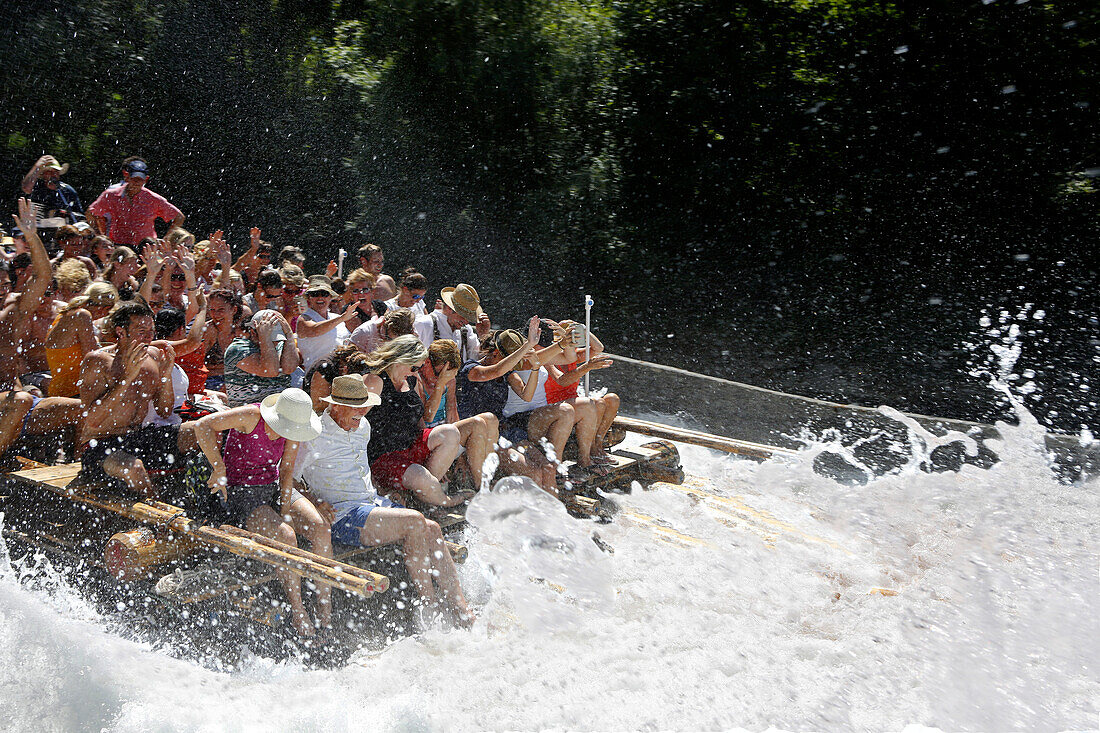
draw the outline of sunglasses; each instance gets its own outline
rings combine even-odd
[[[285,294],[288,294],[293,296],[302,293],[302,288],[290,286],[284,286],[283,290]]]
[[[186,281],[186,276],[181,273],[175,273],[170,276],[171,281]]]
[[[373,288],[356,288],[351,290],[352,293],[359,294],[363,294],[372,292]]]

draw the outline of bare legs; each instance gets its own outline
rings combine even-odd
[[[333,558],[333,551],[331,537],[331,524],[324,519],[313,504],[303,497],[293,502],[288,516],[282,519],[288,520],[295,534],[303,537],[310,542],[312,552],[323,557]],[[329,586],[318,584],[316,588],[316,608],[317,624],[322,628],[331,627],[331,590]],[[293,537],[289,543],[293,546],[298,541]]]
[[[456,425],[448,424],[435,427],[429,432],[428,445],[430,452],[426,465],[412,464],[404,472],[402,482],[404,489],[409,491],[419,500],[432,505],[445,507],[454,506],[464,501],[467,497],[463,495],[448,496],[440,482],[460,452],[460,432]]]
[[[373,508],[360,532],[360,544],[367,547],[382,545],[400,541],[403,547],[406,565],[411,579],[423,603],[429,607],[439,608],[444,604],[449,607],[457,623],[464,626],[472,625],[475,618],[468,606],[458,580],[457,571],[450,553],[445,545],[439,524],[412,510],[393,508]]]
[[[525,441],[519,445],[501,452],[501,468],[508,474],[525,476],[533,480],[539,487],[553,496],[558,497],[556,469],[555,465],[547,460],[540,447]]]
[[[246,520],[246,529],[292,546],[298,545],[295,530],[291,524],[284,521],[270,506],[264,505],[253,511]],[[312,637],[314,633],[313,626],[306,612],[302,601],[300,577],[286,570],[278,570],[277,575],[284,587],[292,612],[292,622],[299,635],[303,637]]]
[[[572,405],[564,402],[539,408],[533,411],[529,417],[527,431],[532,443],[538,444],[544,436],[553,444],[556,459],[560,461],[567,441],[576,421],[576,412]]]
[[[460,444],[466,448],[466,456],[474,481],[475,487],[479,487],[481,482],[482,467],[485,459],[495,447],[499,434],[499,422],[494,414],[486,412],[472,417],[460,420],[453,425],[459,430]]]
[[[605,440],[620,407],[620,399],[617,394],[609,392],[600,397],[595,399],[599,410],[599,417],[597,426],[595,442],[593,448],[593,454],[606,457]]]
[[[75,398],[55,397],[49,397],[41,400],[32,410],[27,420],[26,433],[34,435],[49,433],[78,425],[83,420],[84,408],[81,401]]]
[[[131,454],[116,450],[104,459],[102,466],[104,472],[110,477],[122,480],[130,489],[144,498],[158,500],[159,495],[148,474],[141,460]]]
[[[4,452],[18,439],[22,426],[23,419],[31,409],[32,401],[31,395],[25,392],[12,390],[0,394],[0,453]]]

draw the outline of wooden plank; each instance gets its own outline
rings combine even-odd
[[[159,502],[144,503],[111,496],[94,495],[87,487],[62,487],[54,485],[67,472],[71,472],[74,464],[63,466],[30,469],[8,475],[11,479],[45,489],[76,502],[108,511],[133,520],[166,528],[237,555],[287,570],[315,582],[365,596],[384,589],[376,579],[364,577],[348,569],[361,570],[352,566],[341,567],[332,565],[333,561],[301,551],[304,555],[288,552],[289,546],[276,547],[235,536],[216,528],[199,524],[188,517],[177,507]],[[44,477],[50,479],[46,481],[37,480]]]
[[[697,445],[725,452],[763,460],[778,455],[795,455],[797,451],[789,449],[748,442],[693,430],[668,426],[644,420],[620,416],[615,418],[614,424],[629,431],[664,439]]]

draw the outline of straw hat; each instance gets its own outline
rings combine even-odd
[[[480,301],[477,291],[471,286],[467,284],[460,284],[455,287],[446,287],[441,290],[441,297],[448,307],[452,309],[469,322],[476,323],[484,312],[480,305]]]
[[[362,375],[354,374],[336,376],[332,383],[330,396],[320,398],[324,402],[352,407],[374,406],[380,404],[381,400],[379,395],[369,390],[365,384]]]
[[[68,163],[61,164],[53,155],[47,155],[42,157],[43,165],[43,169],[57,171],[60,175],[64,175],[70,169],[70,164]]]
[[[260,404],[261,415],[268,426],[278,435],[289,440],[300,442],[312,440],[320,435],[322,431],[320,417],[313,412],[311,396],[299,388],[288,388],[277,394],[269,395]]]
[[[522,346],[524,342],[523,337],[516,331],[512,329],[508,329],[499,332],[495,339],[495,346],[501,353],[501,355],[506,357],[514,352]]]

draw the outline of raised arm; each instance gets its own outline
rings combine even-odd
[[[21,189],[24,194],[29,195],[32,193],[35,184],[41,176],[41,174],[47,164],[52,163],[56,163],[56,159],[50,155],[42,155],[36,162],[24,177],[21,183]]]
[[[261,230],[257,227],[250,228],[250,248],[233,264],[233,268],[240,272],[250,267],[254,264],[260,241],[261,235]]]
[[[211,246],[221,267],[218,279],[214,287],[218,288],[229,289],[231,285],[232,259],[230,250],[224,238],[224,234],[222,230],[216,230],[210,237]]]
[[[287,440],[279,464],[279,500],[280,512],[288,522],[292,500],[294,469],[300,444],[294,441]]]
[[[158,247],[148,244],[143,248],[142,257],[146,266],[146,273],[145,278],[139,290],[139,294],[147,304],[152,296],[152,287],[164,267],[164,256]]]
[[[37,224],[35,214],[30,201],[21,197],[18,202],[18,215],[14,217],[15,223],[23,233],[30,252],[32,274],[19,297],[14,314],[15,321],[11,325],[11,332],[15,334],[22,333],[31,314],[42,302],[53,277],[50,261],[43,244],[37,233]]]
[[[534,349],[538,342],[540,331],[540,320],[538,316],[532,316],[529,322],[528,337],[526,342],[514,352],[493,365],[489,366],[479,366],[472,368],[468,374],[468,380],[476,382],[490,381],[499,378],[512,371],[518,363]]]
[[[346,323],[356,316],[354,307],[349,306],[340,316],[323,321],[314,321],[307,319],[304,315],[299,317],[296,324],[297,333],[299,337],[308,338],[320,336],[329,332],[342,323]]]

